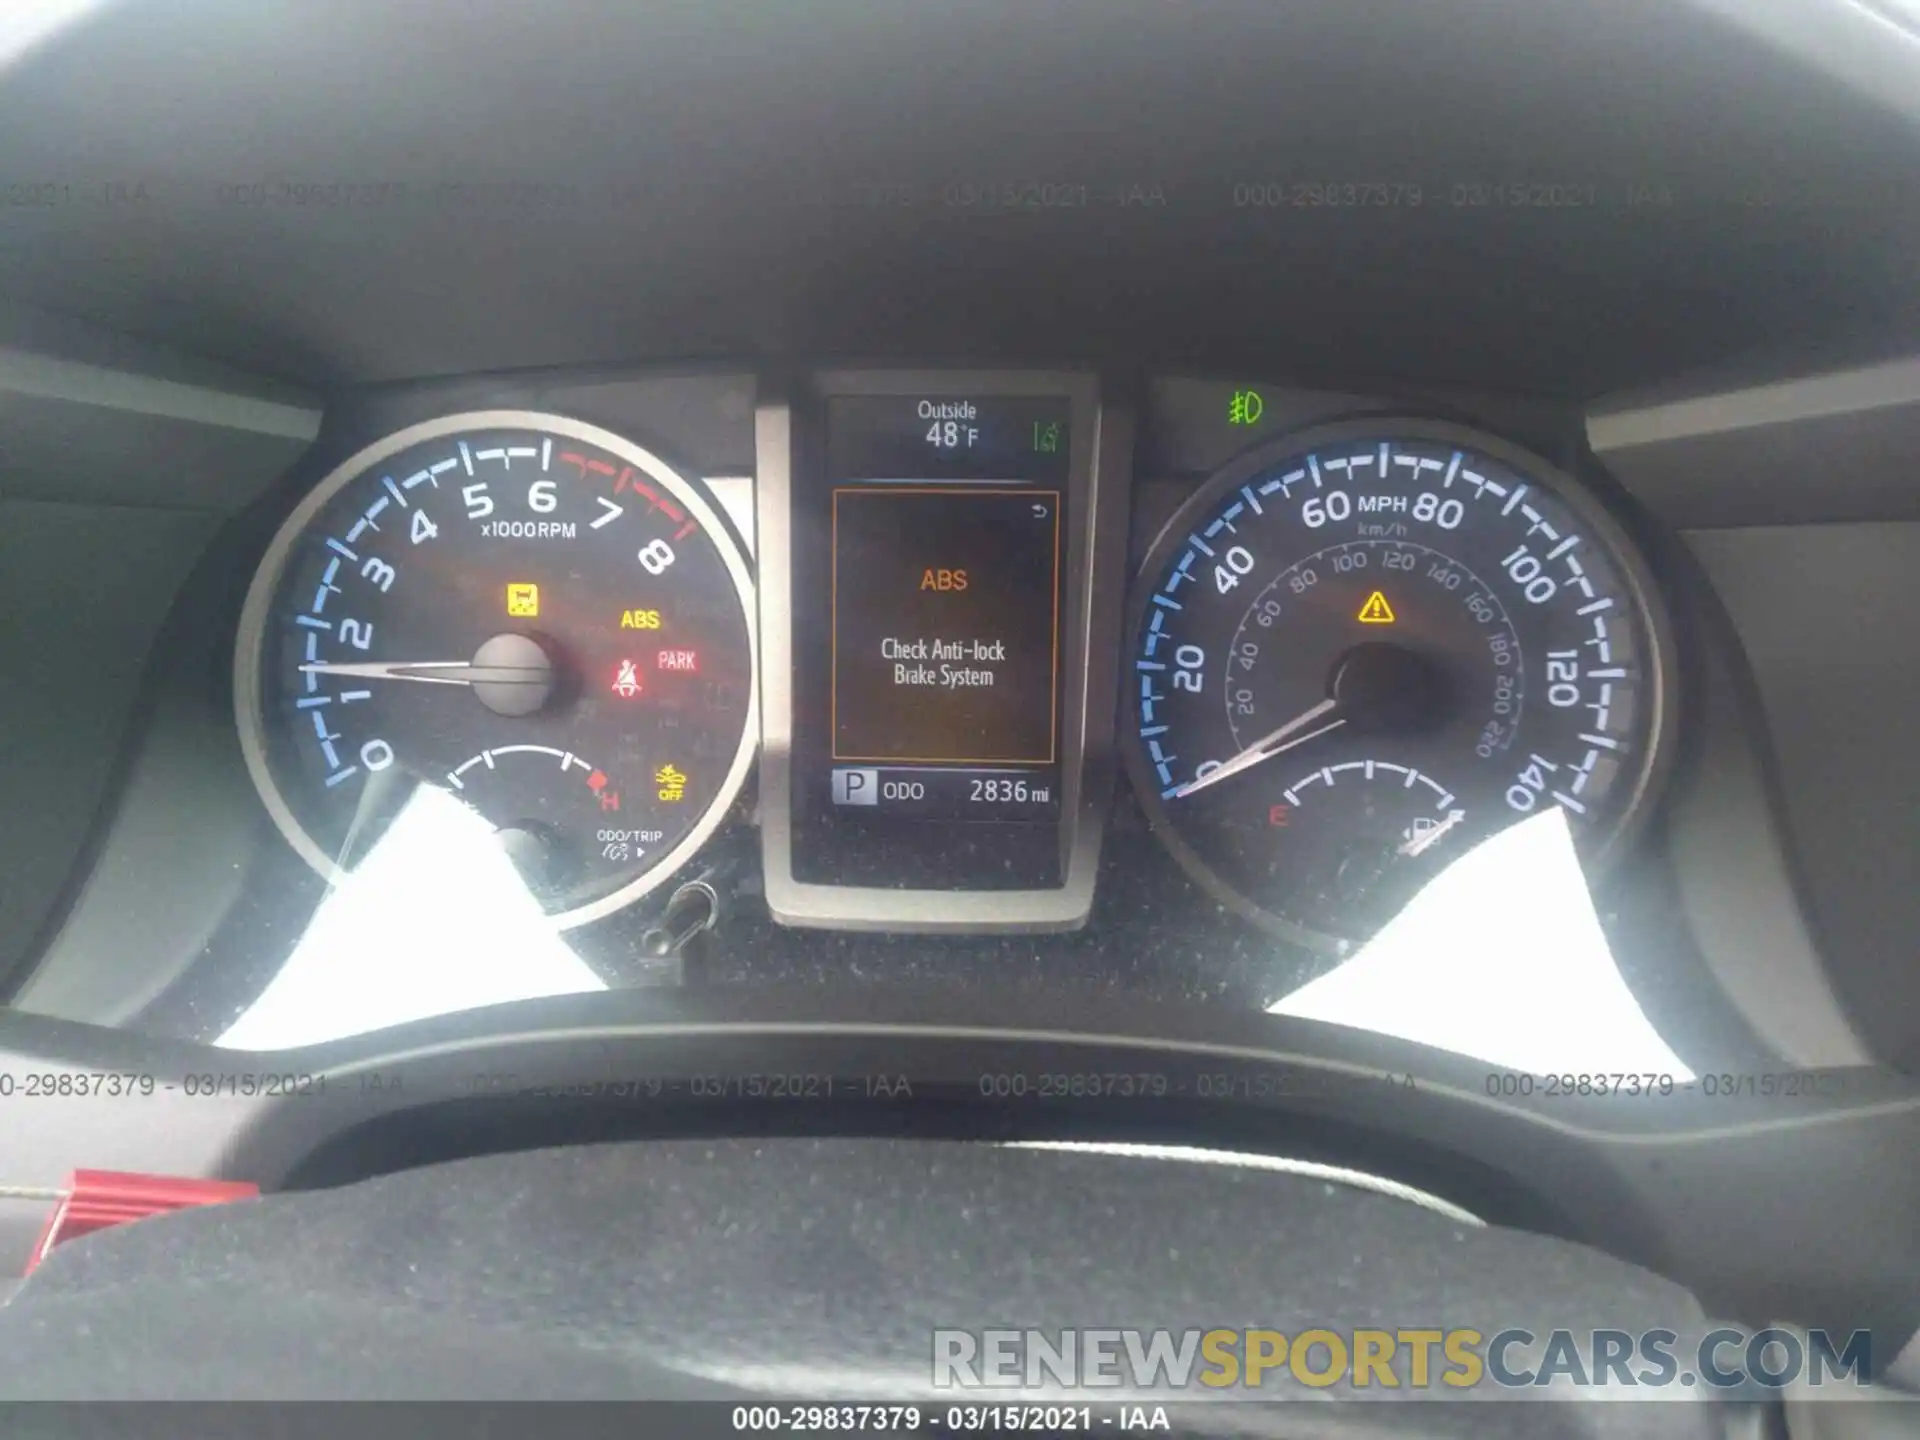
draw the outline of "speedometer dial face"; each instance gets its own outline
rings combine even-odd
[[[754,751],[755,665],[748,568],[706,496],[653,455],[612,433],[558,416],[489,411],[445,418],[392,435],[342,464],[294,512],[271,545],[245,602],[236,665],[236,706],[247,763],[278,826],[303,857],[330,879],[351,871],[423,785],[457,799],[510,858],[532,893],[562,926],[606,915],[666,878],[711,834],[742,787]]]
[[[1236,908],[1287,936],[1337,953],[1374,931],[1467,846],[1517,821],[1558,806],[1589,860],[1609,852],[1648,792],[1672,696],[1664,631],[1649,579],[1622,532],[1595,502],[1545,462],[1484,435],[1431,422],[1383,420],[1307,433],[1249,455],[1212,478],[1163,531],[1143,568],[1130,635],[1131,776],[1157,831],[1190,872]]]

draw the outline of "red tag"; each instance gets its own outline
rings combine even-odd
[[[251,1182],[222,1181],[94,1170],[76,1170],[70,1177],[64,1198],[59,1201],[34,1247],[25,1270],[30,1274],[54,1247],[79,1236],[162,1213],[259,1196],[259,1187]]]

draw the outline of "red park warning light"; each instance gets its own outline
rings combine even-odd
[[[699,672],[699,659],[697,650],[690,648],[671,648],[659,650],[656,660],[656,669],[662,673],[672,673],[695,674]]]

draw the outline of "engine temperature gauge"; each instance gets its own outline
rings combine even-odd
[[[483,750],[450,769],[444,781],[465,802],[494,824],[497,838],[535,894],[567,893],[596,871],[617,873],[664,839],[666,831],[636,818],[631,808],[623,809],[623,786],[590,761],[556,746],[520,742]]]

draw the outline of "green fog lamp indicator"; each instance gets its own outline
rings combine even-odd
[[[1264,410],[1264,401],[1257,391],[1248,389],[1234,391],[1229,410],[1229,425],[1255,425]]]

